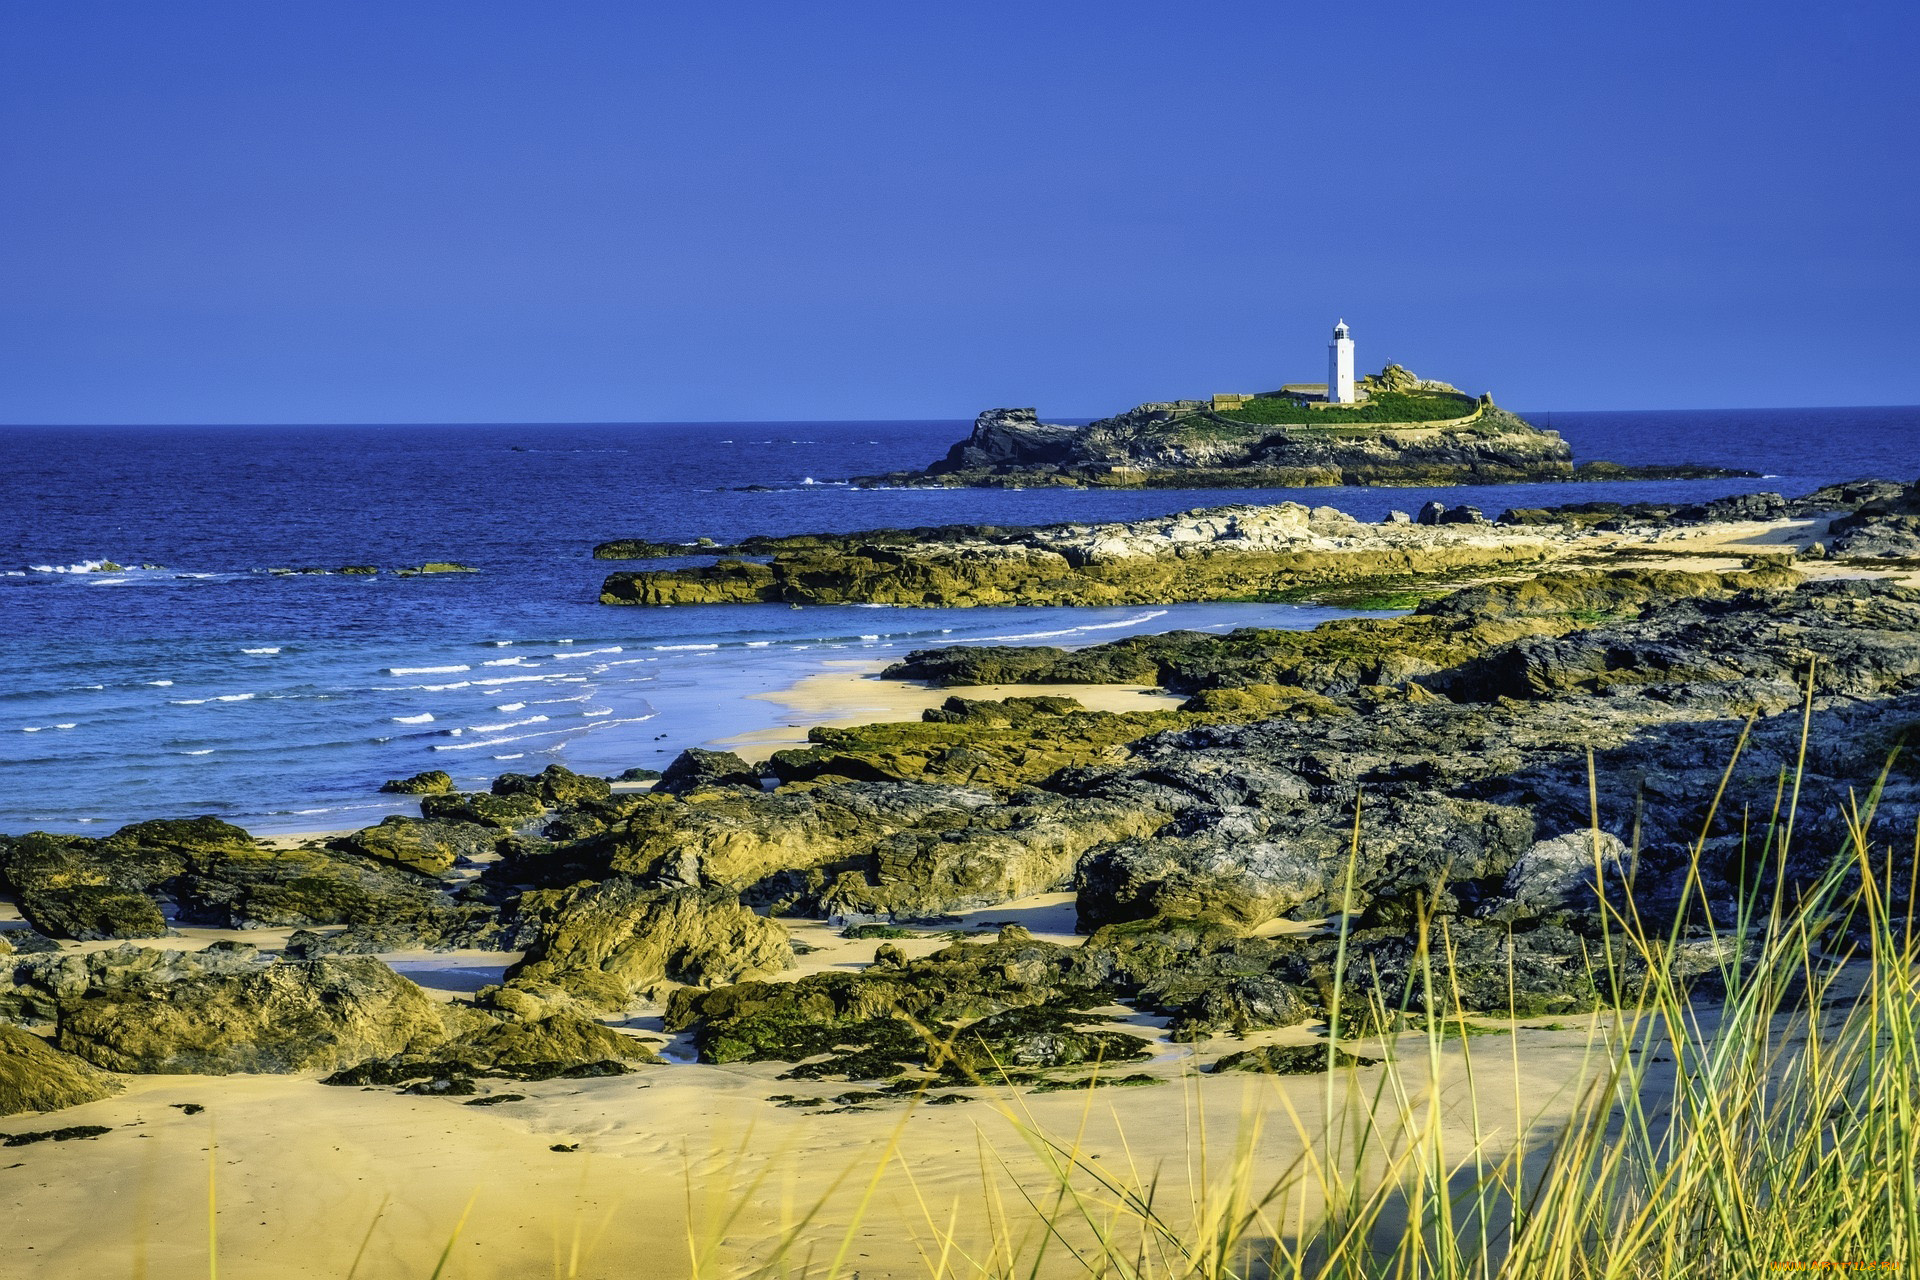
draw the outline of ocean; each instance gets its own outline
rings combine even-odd
[[[1767,488],[1791,494],[1857,476],[1913,477],[1920,408],[1797,410],[1529,413],[1531,421],[1562,431],[1581,459],[1708,463],[1763,471],[1765,479],[1433,489],[1194,490],[856,490],[836,479],[924,465],[967,431],[968,422],[198,427],[0,427],[0,637],[0,830],[102,831],[143,817],[215,814],[262,832],[355,827],[411,805],[376,793],[382,779],[443,767],[463,786],[558,761],[588,773],[664,765],[680,748],[782,723],[778,706],[755,697],[821,671],[957,641],[1076,644],[1172,628],[1309,627],[1341,611],[1283,604],[979,610],[725,605],[657,610],[598,606],[597,585],[617,565],[590,559],[592,545],[618,536],[668,540],[959,522],[1023,523],[1130,519],[1225,503],[1300,500],[1372,520],[1433,498],[1499,509],[1586,500],[1695,500]],[[273,568],[407,565],[456,560],[480,572],[420,577],[273,574]]]

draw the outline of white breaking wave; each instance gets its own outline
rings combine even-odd
[[[1151,611],[1130,619],[1104,624],[1092,624],[1055,630],[1009,635],[982,637],[980,642],[998,642],[1031,639],[1042,639],[1053,638],[1085,632],[1119,629],[1138,626],[1165,615],[1168,611],[1163,609]]]
[[[56,724],[54,728],[60,730],[70,730],[77,727],[77,723],[66,723]]]
[[[412,689],[423,691],[444,691],[462,688],[471,687],[472,681],[459,681],[448,683],[412,686]]]
[[[515,753],[497,754],[491,758],[502,761],[515,760],[524,758],[525,752],[519,752]]]
[[[563,677],[551,675],[525,675],[490,677],[483,678],[479,683],[489,689],[516,683],[554,681]],[[428,686],[418,686],[425,689],[440,689],[466,687],[474,682],[464,681],[457,684]]]
[[[536,738],[552,736],[569,732],[563,728],[524,735],[516,735],[456,744],[437,744],[432,747],[433,751],[453,751],[477,749],[509,744]]]
[[[877,634],[864,634],[857,637],[864,641],[871,641],[878,640],[882,637]]]
[[[391,718],[394,723],[407,724],[418,724],[434,722],[435,717],[430,713],[422,713],[414,716],[396,716]]]
[[[580,713],[583,718],[593,718],[612,715],[613,713],[612,709],[590,709],[584,710]]]
[[[169,700],[169,705],[200,705],[206,703],[209,699],[179,699]]]
[[[716,650],[721,646],[716,643],[697,644],[661,645],[652,646],[657,651],[683,651]]]
[[[179,754],[191,756],[201,756],[215,753],[213,749],[203,749],[201,750],[184,751]]]
[[[515,703],[503,704],[495,707],[495,711],[506,712],[512,712],[524,709],[527,704],[524,702],[517,702]]]
[[[483,643],[489,647],[509,647],[515,643],[510,640],[490,640]]]
[[[611,646],[613,647],[585,650],[576,650],[565,653],[557,653],[551,656],[558,660],[565,660],[577,658],[582,658],[599,654],[619,653],[624,651],[621,646]]]
[[[382,670],[382,674],[394,676],[428,674],[449,674],[469,671],[471,667],[466,664],[417,667],[390,667]]]
[[[745,647],[754,648],[768,647],[773,642],[767,641],[755,641],[746,643]]]
[[[271,655],[281,653],[281,648],[277,646],[274,647],[243,648],[241,652],[248,655]]]
[[[485,660],[482,665],[488,667],[523,665],[526,660],[522,657],[517,656],[496,660]]]
[[[644,722],[653,719],[656,713],[628,718],[595,720],[592,724],[586,726],[586,730],[590,732],[618,725]]]
[[[479,732],[496,732],[516,727],[520,727],[530,724],[546,722],[550,719],[545,715],[535,715],[523,719],[489,725],[480,725],[466,726],[469,730]]]
[[[19,730],[24,733],[37,733],[45,730],[46,726],[27,726]]]
[[[69,565],[28,565],[29,571],[42,573],[71,574],[89,573],[101,570],[108,561],[102,560],[88,560]]]
[[[161,687],[170,687],[175,683],[169,679],[147,681],[150,686]]]
[[[212,700],[220,702],[232,702],[250,700],[256,697],[256,694],[250,692],[231,695],[221,695],[217,696]]]

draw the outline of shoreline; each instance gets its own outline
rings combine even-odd
[[[1003,700],[1010,697],[1058,696],[1074,698],[1089,710],[1111,712],[1174,709],[1186,699],[1146,685],[1075,684],[1045,685],[1001,684],[942,688],[911,680],[882,680],[878,674],[893,663],[886,660],[829,660],[822,665],[831,669],[803,677],[784,689],[746,695],[751,700],[771,702],[782,709],[786,724],[710,740],[700,745],[716,750],[732,751],[751,763],[762,763],[778,750],[808,745],[807,730],[817,727],[852,727],[866,724],[918,720],[923,711],[940,707],[952,696],[972,700]]]

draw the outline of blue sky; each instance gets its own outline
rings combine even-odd
[[[1323,377],[1327,329],[1344,315],[1368,369],[1390,358],[1524,408],[1920,403],[1920,144],[1920,7],[1907,3],[1127,3],[805,4],[359,0],[0,0],[0,422],[591,421],[962,417],[1000,403],[1089,417],[1139,402]]]

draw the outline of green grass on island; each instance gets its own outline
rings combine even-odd
[[[1440,393],[1413,394],[1382,391],[1353,406],[1318,408],[1286,398],[1256,397],[1240,409],[1220,411],[1216,416],[1236,422],[1258,425],[1335,425],[1381,423],[1438,422],[1472,415],[1478,403],[1473,397]]]

